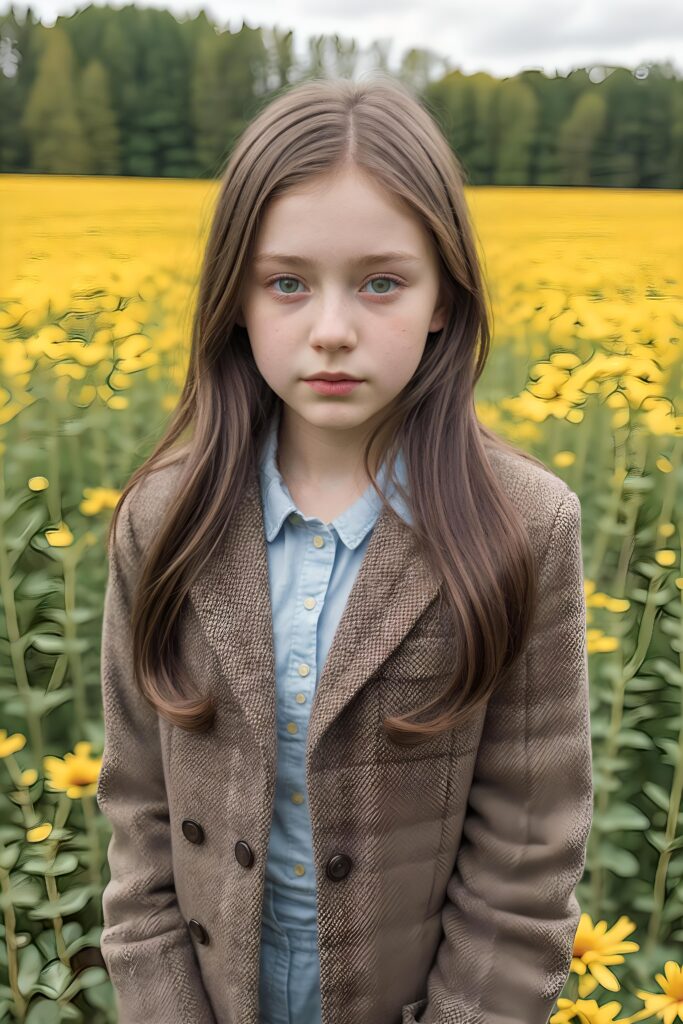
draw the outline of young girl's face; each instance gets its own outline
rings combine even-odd
[[[446,310],[438,305],[440,284],[437,255],[430,237],[418,218],[353,165],[342,171],[313,180],[272,200],[267,207],[255,241],[254,257],[246,277],[238,321],[247,328],[254,359],[265,381],[293,412],[315,427],[338,430],[368,426],[410,381],[421,359],[428,333],[444,327]],[[345,394],[323,395],[305,380],[325,371],[345,373],[362,381]]]

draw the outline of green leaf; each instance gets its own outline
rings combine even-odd
[[[51,1000],[39,999],[32,1003],[25,1020],[25,1024],[59,1024],[62,1018],[60,1004]]]
[[[658,658],[648,663],[648,668],[652,669],[660,675],[669,683],[676,686],[683,686],[683,673],[674,663],[663,658]],[[680,625],[676,628],[680,629]]]
[[[79,864],[78,858],[73,853],[66,851],[62,851],[53,861],[37,857],[26,861],[22,866],[22,870],[28,874],[54,877],[72,873],[78,868]]]
[[[665,833],[659,832],[652,830],[648,830],[645,834],[650,843],[658,852],[662,853],[666,852],[669,845]]]
[[[56,901],[51,903],[45,900],[41,902],[33,909],[28,911],[28,916],[35,920],[53,920],[58,916],[62,916],[78,912],[86,905],[92,894],[90,886],[75,886],[60,896]]]
[[[618,736],[618,742],[620,747],[630,749],[643,749],[648,750],[652,748],[652,739],[644,733],[637,730],[625,729],[620,729]]]
[[[44,609],[42,613],[45,620],[57,622],[60,625],[64,625],[67,621],[71,621],[80,624],[91,621],[99,617],[100,612],[89,608],[77,608],[69,612],[62,608],[52,608],[50,609]]]
[[[6,714],[23,715],[28,718],[35,714],[41,716],[73,698],[73,687],[69,685],[46,693],[35,688],[31,688],[27,694],[16,695],[3,706]]]
[[[661,759],[667,764],[677,768],[683,756],[683,751],[680,744],[666,737],[655,737],[655,743],[663,750],[665,756]]]
[[[0,893],[0,909],[5,911],[11,907],[20,908],[33,907],[41,897],[42,893],[41,886],[35,883],[33,879],[17,873],[10,876],[10,887]]]
[[[37,982],[42,966],[42,959],[36,947],[32,945],[30,945],[18,951],[18,987],[21,994],[27,997],[31,994],[33,987]]]
[[[645,793],[659,809],[668,813],[670,800],[670,796],[664,788],[649,780],[643,782],[643,789]]]
[[[50,576],[47,572],[41,570],[32,572],[26,575],[16,596],[20,599],[34,599],[39,600],[54,594],[63,594],[64,587],[63,581],[58,578]]]
[[[108,972],[104,968],[97,966],[90,966],[81,971],[65,991],[63,995],[64,999],[71,1000],[80,991],[92,988],[109,980]]]
[[[42,653],[53,654],[62,654],[65,650],[65,640],[64,636],[56,634],[39,634],[37,633],[32,635],[31,640],[32,646]]]
[[[15,867],[20,855],[22,849],[21,844],[17,843],[10,846],[1,848],[0,851],[0,867],[3,871],[7,872]]]
[[[627,803],[615,803],[603,813],[595,818],[593,825],[599,832],[610,833],[617,831],[644,830],[650,826],[650,822],[647,816],[639,809]]]
[[[638,859],[629,851],[618,847],[608,841],[603,840],[599,846],[597,859],[600,865],[618,876],[624,878],[637,877],[640,869]]]
[[[64,991],[73,977],[71,969],[64,964],[58,959],[54,959],[45,965],[41,971],[38,983],[37,990],[50,997],[55,999],[59,997]]]
[[[649,476],[627,476],[622,483],[622,488],[624,493],[643,493],[651,491],[654,486],[654,479]]]

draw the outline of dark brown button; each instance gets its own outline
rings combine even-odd
[[[243,866],[248,868],[252,866],[254,862],[254,855],[252,849],[246,841],[240,840],[235,844],[235,856],[238,862]]]
[[[208,934],[200,922],[195,919],[191,919],[188,923],[189,930],[198,942],[202,944],[208,943],[209,939]]]
[[[328,861],[326,867],[326,873],[329,878],[335,881],[345,878],[349,873],[353,863],[350,857],[344,853],[339,853],[332,856]]]
[[[200,844],[204,841],[204,832],[202,826],[194,820],[190,819],[184,819],[182,822],[182,829],[183,833],[188,840],[193,843]]]

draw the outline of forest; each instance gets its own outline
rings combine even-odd
[[[381,39],[362,49],[355,40],[334,34],[308,37],[301,56],[290,28],[243,25],[236,31],[219,27],[203,12],[179,20],[169,11],[129,6],[120,8],[88,6],[72,15],[58,17],[53,27],[42,24],[30,10],[17,13],[12,5],[0,18],[0,171],[5,173],[190,178],[216,178],[240,133],[257,110],[282,89],[304,79],[329,75],[353,78],[378,68],[397,76],[418,94],[440,125],[462,165],[469,184],[677,189],[683,187],[683,79],[671,63],[645,64],[636,68],[596,66],[550,76],[540,69],[528,69],[500,80],[485,72],[465,74],[435,50],[409,49],[394,64],[389,64],[390,41]]]

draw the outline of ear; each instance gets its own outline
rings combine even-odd
[[[439,331],[444,327],[447,320],[448,310],[445,302],[437,306],[433,312],[428,329],[428,333]]]

